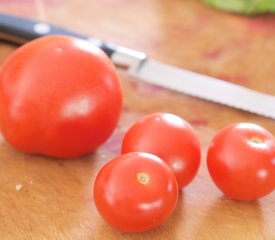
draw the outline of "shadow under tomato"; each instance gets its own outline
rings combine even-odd
[[[211,205],[208,211],[205,212],[205,216],[202,216],[202,220],[200,224],[196,229],[196,231],[194,235],[194,239],[199,240],[207,239],[216,240],[220,240],[225,239],[229,240],[238,239],[243,239],[256,240],[263,239],[263,235],[262,216],[260,206],[257,201],[253,202],[240,202],[229,199],[225,197],[221,197],[215,201]]]

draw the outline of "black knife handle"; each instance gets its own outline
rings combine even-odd
[[[116,45],[112,43],[106,42],[94,37],[83,35],[67,29],[43,22],[38,21],[26,18],[8,15],[4,14],[0,14],[0,39],[8,41],[13,43],[20,44],[30,41],[36,38],[48,35],[66,35],[76,37],[88,41],[93,44],[102,49],[110,58],[116,67],[133,71],[141,66],[146,59],[146,54],[142,52],[137,51]]]
[[[110,58],[116,50],[116,46],[113,44],[107,43],[98,39],[86,36],[72,31],[43,22],[36,21],[31,19],[3,14],[0,14],[0,39],[8,41],[13,43],[20,44],[24,43],[39,37],[47,35],[67,35],[83,39],[84,40],[88,40],[94,43],[100,47]]]

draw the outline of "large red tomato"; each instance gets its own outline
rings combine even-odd
[[[108,138],[116,126],[122,109],[122,94],[118,76],[112,63],[102,50],[82,40],[66,36],[47,36],[32,41],[18,48],[7,60],[2,67],[0,74],[0,122],[3,134],[6,140],[17,149],[29,153],[37,153],[57,157],[76,157],[91,152]]]
[[[147,152],[158,156],[168,164],[176,176],[179,188],[182,188],[189,184],[196,174],[200,164],[200,159],[201,153],[199,140],[190,124],[178,116],[168,113],[154,113],[143,118],[132,125],[125,135],[122,145],[122,153],[133,152]]]
[[[255,124],[247,123],[237,123],[227,127],[218,132],[211,142],[208,150],[207,159],[208,170],[217,187],[226,195],[234,199],[246,201],[251,200],[255,200],[272,192],[275,186],[275,139],[267,130]]]
[[[115,158],[107,163],[99,172],[94,183],[93,195],[96,207],[103,218],[112,226],[124,232],[140,232],[155,228],[162,224],[172,213],[176,205],[178,198],[178,188],[176,178],[166,163],[158,157],[151,154],[143,153],[128,153]]]

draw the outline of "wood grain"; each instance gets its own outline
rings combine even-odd
[[[222,195],[211,181],[205,166],[205,156],[209,142],[217,131],[228,124],[235,122],[253,122],[261,125],[275,134],[274,120],[258,116],[139,82],[120,72],[121,83],[124,91],[124,109],[118,126],[111,138],[95,152],[85,157],[67,161],[20,153],[13,149],[1,137],[0,146],[0,240],[27,239],[52,239],[63,240],[98,239],[102,240],[129,239],[133,240],[146,239],[230,240],[255,239],[275,240],[275,193],[251,203],[242,203],[230,200]],[[275,95],[275,16],[263,16],[252,18],[218,12],[206,6],[200,0],[98,0],[94,1],[84,0],[39,0],[39,12],[37,6],[38,1],[0,0],[0,11],[7,13],[34,18],[43,18],[52,23],[105,39],[129,47],[147,52],[149,56],[162,61]],[[124,234],[108,226],[97,213],[93,201],[92,192],[93,182],[98,171],[103,164],[119,154],[121,141],[125,132],[134,121],[149,113],[163,111],[177,114],[191,123],[200,139],[202,147],[202,164],[199,172],[194,181],[182,191],[176,210],[170,219],[158,229],[140,234]],[[1,64],[16,47],[1,42],[0,49],[0,58]]]

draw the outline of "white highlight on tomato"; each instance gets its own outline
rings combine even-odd
[[[185,164],[184,166],[183,161],[179,160],[177,160],[175,159],[170,166],[174,172],[180,171],[185,168]]]
[[[268,175],[268,171],[265,169],[260,169],[257,173],[258,177],[262,179],[265,179]]]
[[[137,206],[141,209],[146,210],[157,209],[163,204],[162,201],[163,200],[157,200],[153,202],[150,202],[146,203],[146,202],[139,204],[139,206]]]
[[[184,125],[184,121],[179,117],[175,115],[167,113],[162,115],[162,119],[163,119],[168,123],[176,127],[178,127],[176,126],[180,127]]]
[[[95,105],[92,101],[85,97],[72,101],[66,104],[63,110],[63,113],[65,117],[73,117],[71,118],[78,116],[84,116],[90,113],[92,109],[93,109]]]

